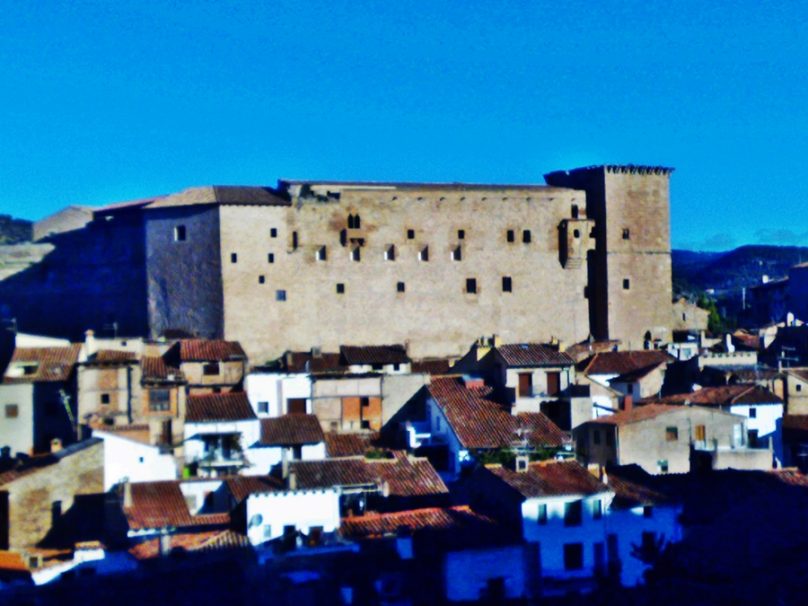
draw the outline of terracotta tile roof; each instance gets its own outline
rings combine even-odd
[[[624,411],[611,415],[603,416],[587,421],[586,423],[602,424],[619,426],[654,418],[661,415],[673,412],[679,412],[683,410],[682,406],[665,404],[647,404],[642,406],[637,406],[628,411]]]
[[[615,494],[614,506],[631,508],[637,506],[661,504],[673,501],[672,497],[664,492],[664,488],[657,480],[658,476],[650,475],[637,464],[609,467],[605,479],[607,485]]]
[[[199,186],[188,188],[179,192],[158,198],[148,206],[148,209],[156,209],[170,207],[198,205],[219,204],[281,206],[289,206],[291,202],[278,195],[271,187],[247,186]]]
[[[675,360],[669,354],[660,350],[643,350],[639,351],[606,352],[597,353],[579,364],[579,369],[586,374],[591,375],[611,374],[622,375],[639,369],[657,365]]]
[[[68,347],[52,347],[16,348],[3,380],[7,383],[65,382],[69,379],[77,362],[81,346],[80,344],[74,344]],[[22,365],[26,363],[36,364],[36,369],[30,374],[18,376],[9,376],[15,365]]]
[[[225,393],[188,396],[187,403],[186,422],[192,422],[199,423],[204,422],[250,420],[257,418],[249,402],[246,393],[240,392]]]
[[[168,366],[162,356],[144,356],[141,361],[142,373],[142,382],[184,382],[185,379],[183,373],[177,368]]]
[[[183,528],[197,526],[227,526],[230,521],[230,514],[222,513],[191,515],[180,487],[180,481],[157,481],[149,482],[131,483],[132,506],[123,509],[131,530],[138,530],[168,528]]]
[[[171,535],[169,539],[169,551],[184,551],[191,552],[242,548],[250,546],[246,536],[231,530],[213,530],[194,533],[183,533]],[[129,553],[138,560],[150,559],[160,556],[160,538],[145,540],[129,549]]]
[[[761,405],[770,404],[783,404],[782,400],[777,396],[764,387],[754,384],[737,384],[714,387],[705,387],[694,392],[670,395],[663,398],[656,398],[655,401],[663,402],[669,404],[688,404],[692,405],[728,407],[732,405],[745,404]]]
[[[782,431],[796,434],[801,433],[808,433],[808,415],[799,415],[785,414],[782,420]]]
[[[412,362],[411,367],[411,371],[414,373],[423,373],[433,375],[441,375],[450,374],[453,363],[451,359],[445,358],[436,358],[434,359],[424,359]]]
[[[528,437],[542,438],[535,446],[556,445],[559,434],[551,426],[550,420],[532,416],[515,416],[511,414],[508,407],[493,399],[493,388],[485,386],[476,387],[464,385],[464,379],[457,377],[435,377],[427,388],[429,393],[444,413],[452,429],[463,447],[471,449],[493,449],[510,447],[520,440],[520,429],[528,429]]]
[[[324,353],[313,355],[309,352],[287,352],[281,359],[281,365],[284,370],[290,373],[312,373],[335,372],[346,372],[347,369],[342,363],[341,355],[337,353]]]
[[[379,434],[374,432],[350,433],[326,432],[324,435],[328,456],[333,458],[338,457],[363,456],[367,451],[375,449],[375,443],[379,438]]]
[[[502,345],[496,348],[496,350],[508,365],[514,367],[568,366],[573,365],[575,361],[569,355],[550,346],[541,344],[512,344]]]
[[[324,488],[336,486],[349,487],[369,486],[378,489],[387,481],[390,496],[406,497],[431,495],[448,493],[448,489],[427,459],[411,459],[405,454],[399,454],[390,459],[376,459],[368,460],[363,457],[320,460],[322,461],[295,461],[290,464],[290,471],[295,471],[298,488]]]
[[[808,476],[796,468],[781,468],[783,469],[770,470],[769,473],[773,474],[782,482],[790,485],[808,488]]]
[[[93,428],[93,433],[100,432],[106,433],[130,440],[136,442],[148,445],[152,445],[150,434],[150,430],[148,424],[133,424],[129,425],[110,426],[102,425]]]
[[[611,340],[607,341],[585,341],[572,345],[566,349],[566,353],[572,357],[577,363],[598,353],[614,351],[618,348],[621,342],[617,340]]]
[[[759,336],[751,334],[745,331],[738,330],[731,335],[734,346],[742,348],[741,350],[758,351],[761,345],[761,340]]]
[[[283,489],[284,487],[282,482],[276,478],[269,476],[238,476],[225,479],[229,491],[238,504],[251,494],[260,493],[275,492]]]
[[[609,383],[633,383],[642,379],[649,375],[653,371],[661,366],[665,362],[659,362],[659,363],[636,369],[620,375],[609,380]]]
[[[134,352],[114,350],[98,350],[98,351],[90,355],[85,363],[89,365],[96,364],[119,364],[136,362],[138,356]]]
[[[340,347],[340,354],[345,364],[350,365],[395,364],[405,364],[411,362],[403,345],[383,345],[381,346],[344,346]]]
[[[177,342],[166,356],[171,356],[171,360],[178,359],[180,363],[187,362],[196,362],[242,360],[246,359],[246,354],[238,342],[221,340],[193,339],[184,339]]]
[[[318,418],[314,415],[291,414],[275,418],[261,419],[261,445],[267,445],[290,446],[319,443],[324,441],[324,435]]]
[[[456,531],[461,530],[478,531],[485,527],[494,529],[499,525],[493,519],[473,511],[467,505],[444,508],[426,508],[388,513],[367,513],[361,516],[352,516],[341,519],[340,533],[343,537],[356,540],[380,538],[394,536],[403,529],[416,533],[420,531]]]
[[[598,480],[576,461],[544,461],[530,463],[526,472],[517,472],[511,469],[497,465],[486,466],[486,470],[496,476],[525,498],[556,496],[585,496],[608,492],[609,488]]]
[[[540,412],[538,413],[519,413],[516,417],[518,430],[522,430],[529,443],[535,446],[561,446],[565,443],[570,441],[569,436],[563,431],[544,414]]]
[[[29,569],[20,553],[6,550],[0,550],[0,570],[4,571],[27,572]]]
[[[795,376],[803,381],[808,382],[808,368],[789,368],[784,371]]]

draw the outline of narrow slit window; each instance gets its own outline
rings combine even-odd
[[[502,291],[505,292],[512,292],[512,278],[509,276],[503,276],[502,279]]]
[[[515,231],[510,229],[506,231],[506,238],[508,243],[513,243],[515,240]]]
[[[394,245],[389,245],[385,250],[384,257],[386,261],[395,261],[396,257],[396,249]]]
[[[263,275],[259,275],[258,278],[258,283],[260,284],[264,284],[265,282],[265,276]]]
[[[626,278],[624,279],[623,280],[623,289],[625,290],[629,290],[630,288],[630,279]]]
[[[298,232],[294,231],[293,233],[292,231],[292,249],[295,250],[298,248],[299,244]]]
[[[460,228],[457,232],[457,236],[458,240],[463,240],[465,237],[465,230],[461,229]]]
[[[477,293],[477,282],[475,278],[466,278],[466,293],[475,294]]]
[[[322,246],[317,249],[316,255],[316,259],[319,261],[326,261],[327,259],[327,251],[326,246]]]
[[[183,225],[178,225],[174,227],[174,240],[178,242],[186,240],[187,234],[186,227]]]
[[[407,239],[409,239],[411,240],[415,238],[415,230],[413,229],[408,229],[407,232]]]
[[[526,229],[527,230],[523,230],[522,239],[523,243],[527,244],[531,242],[532,238],[532,236],[531,231]]]
[[[354,217],[353,215],[349,215],[347,221],[347,225],[349,229],[353,229],[354,227]]]
[[[238,262],[238,258],[237,253],[231,253],[230,258],[231,263],[234,264]]]
[[[351,254],[351,260],[358,262],[361,260],[361,249],[360,247],[356,247],[352,249]]]
[[[398,293],[404,293],[406,289],[406,287],[405,282],[397,282],[397,286],[396,288]]]
[[[272,253],[268,253],[267,258],[267,262],[271,264],[274,263],[275,259],[274,254]]]
[[[452,254],[451,256],[452,260],[457,261],[461,261],[462,259],[462,246],[458,246],[452,250]]]
[[[429,261],[429,251],[428,246],[425,246],[419,253],[419,260],[425,262]]]
[[[336,286],[336,293],[339,294],[344,294],[345,292],[345,287],[344,283],[337,283]]]
[[[576,203],[571,206],[571,216],[574,220],[579,218],[579,207]]]

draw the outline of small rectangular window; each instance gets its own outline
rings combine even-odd
[[[419,257],[418,255],[419,260],[425,262],[429,261],[429,251],[428,246],[425,246],[419,253]]]
[[[457,236],[458,240],[463,240],[465,237],[465,230],[461,229],[460,228],[457,232]]]
[[[278,234],[277,228],[270,228],[270,237],[272,238],[276,238]]]
[[[260,284],[264,284],[265,282],[265,276],[263,275],[259,275],[258,278],[258,283]]]
[[[5,407],[5,418],[18,418],[19,412],[19,408],[17,404],[6,404]]]
[[[276,293],[276,301],[280,301],[282,302],[287,300],[287,295],[286,290],[277,290]]]
[[[571,207],[571,216],[574,220],[579,218],[579,208],[577,204],[573,204]]]
[[[186,229],[185,225],[178,225],[174,227],[174,240],[179,242],[180,241],[185,241],[187,236]]]
[[[755,407],[750,407],[749,410],[749,418],[753,419],[757,417],[757,411]]]
[[[344,294],[345,290],[345,286],[344,283],[337,283],[336,286],[336,293],[339,294]]]
[[[467,279],[466,280],[466,291],[467,293],[476,294],[477,292],[477,286],[476,279],[474,278],[469,278]]]
[[[275,258],[273,253],[268,253],[267,260],[270,264],[274,263]]]
[[[411,240],[415,238],[415,230],[411,229],[408,229],[407,232],[407,239],[409,239]]]
[[[389,245],[385,250],[384,257],[386,261],[395,261],[396,257],[396,249],[394,245]]]
[[[326,246],[322,246],[317,249],[316,255],[316,259],[319,261],[326,261],[327,259],[327,251]]]
[[[625,240],[629,240],[630,238],[630,229],[628,228],[624,228],[622,231],[622,239]]]
[[[581,570],[583,567],[583,543],[573,543],[571,544],[565,544],[563,550],[564,566],[565,570]]]
[[[462,247],[458,245],[457,247],[452,250],[452,254],[451,256],[453,261],[461,261],[462,259]]]
[[[673,426],[669,426],[671,427],[666,427],[665,433],[666,441],[678,441],[678,428]]]
[[[298,233],[299,232],[296,231],[292,232],[292,240],[291,244],[293,250],[297,250],[299,246],[299,242]]]
[[[515,241],[515,234],[514,230],[510,229],[506,231],[506,236],[507,242],[512,243]]]
[[[592,502],[592,515],[593,519],[601,519],[603,516],[603,502],[599,499]]]
[[[218,362],[208,363],[203,365],[203,375],[208,376],[218,376],[220,373],[220,366]]]
[[[659,472],[662,473],[667,473],[669,469],[668,460],[658,460],[657,464]]]
[[[625,290],[629,290],[630,288],[630,279],[626,278],[624,279],[623,280],[623,289]]]
[[[697,441],[702,442],[706,441],[706,425],[700,424],[695,426],[694,435],[694,439]]]
[[[530,230],[523,230],[522,239],[523,243],[527,244],[531,242],[532,237],[531,232]]]
[[[505,292],[512,292],[512,278],[509,276],[503,276],[502,279],[502,291]]]
[[[547,512],[547,504],[540,504],[538,508],[538,513],[537,522],[539,525],[543,525],[547,524],[548,517]]]
[[[100,399],[101,404],[104,405],[109,405],[110,403],[110,395],[107,393],[103,393],[105,394],[101,394]]]
[[[405,292],[406,289],[405,282],[397,282],[397,292],[401,293]]]
[[[576,501],[568,502],[564,504],[564,526],[580,526],[582,522],[583,503],[580,499]]]
[[[150,389],[148,392],[149,406],[149,410],[153,412],[162,412],[170,410],[170,390],[166,389]]]
[[[257,404],[259,414],[267,414],[269,411],[269,402],[265,401],[262,401]]]
[[[355,262],[357,262],[361,261],[361,249],[360,247],[356,247],[351,250],[351,260]]]
[[[231,263],[233,264],[237,263],[238,259],[237,253],[231,253],[230,258]]]

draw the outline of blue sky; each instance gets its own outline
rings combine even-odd
[[[808,244],[808,87],[807,2],[456,2],[178,2],[6,2],[0,4],[0,182],[4,196],[0,211],[35,220],[71,203],[95,205],[178,190],[195,184],[274,184],[279,177],[336,179],[542,183],[545,171],[599,163],[663,164],[677,167],[672,179],[672,234],[674,246],[718,250],[745,243]]]

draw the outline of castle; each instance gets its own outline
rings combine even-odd
[[[22,330],[77,337],[87,328],[155,338],[169,331],[239,341],[256,363],[276,357],[286,350],[335,349],[341,344],[407,343],[411,357],[461,355],[480,335],[499,334],[505,342],[560,340],[569,344],[591,337],[622,340],[627,347],[640,348],[648,340],[670,338],[671,275],[668,168],[606,165],[546,174],[546,185],[493,185],[280,181],[277,187],[197,187],[170,195],[97,209],[85,228],[49,236],[56,250],[35,267],[0,283],[0,301]]]

